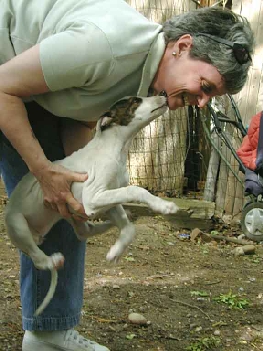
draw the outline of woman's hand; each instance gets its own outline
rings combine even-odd
[[[56,211],[60,213],[62,217],[67,218],[73,217],[75,220],[86,221],[87,217],[85,214],[84,208],[73,196],[71,192],[71,185],[73,181],[79,182],[83,182],[88,179],[88,175],[71,171],[58,164],[54,164],[50,162],[47,167],[38,170],[34,172],[35,177],[37,178],[41,186],[43,192],[44,198],[44,202],[45,206],[49,207]],[[69,207],[73,210],[74,214],[70,213]]]

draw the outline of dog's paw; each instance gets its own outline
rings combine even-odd
[[[49,269],[53,269],[57,270],[63,267],[64,265],[65,258],[64,257],[61,253],[55,253],[50,256],[51,262],[52,267]]]
[[[64,265],[64,256],[60,253],[55,253],[50,256],[45,255],[43,252],[39,252],[41,253],[33,258],[32,259],[34,264],[37,269],[42,270],[57,270],[63,267]]]
[[[179,207],[174,203],[170,201],[161,200],[161,201],[158,205],[156,212],[159,212],[163,214],[172,214],[176,213],[179,209]]]
[[[110,262],[117,263],[122,255],[126,247],[125,247],[119,243],[116,243],[116,244],[112,246],[107,254],[106,259]]]

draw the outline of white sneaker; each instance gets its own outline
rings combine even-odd
[[[110,351],[106,346],[102,346],[95,342],[84,338],[75,330],[71,329],[72,330],[60,331],[40,331],[34,332],[26,331],[24,335],[22,346],[22,351],[35,351],[39,350],[44,351]]]

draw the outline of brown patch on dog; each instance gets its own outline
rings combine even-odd
[[[138,107],[142,102],[142,99],[138,97],[128,97],[130,98],[125,98],[118,101],[102,116],[108,118],[106,117],[111,118],[111,122],[106,124],[108,125],[103,125],[103,130],[110,126],[113,123],[124,126],[127,126],[131,121],[134,118],[135,112]]]

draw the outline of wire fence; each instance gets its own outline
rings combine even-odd
[[[146,188],[154,193],[163,193],[167,196],[177,196],[182,193],[184,180],[184,168],[186,151],[187,117],[184,109],[175,113],[171,111],[154,121],[138,134],[130,149],[128,162],[129,166],[130,178],[131,183],[139,185]]]

